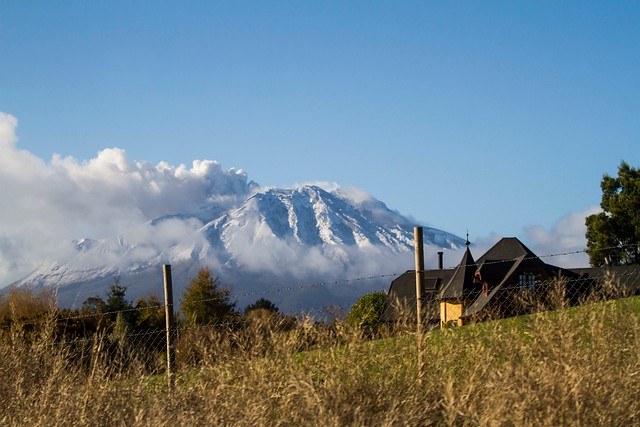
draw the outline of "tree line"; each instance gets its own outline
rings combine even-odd
[[[152,331],[165,331],[165,306],[157,295],[151,294],[132,302],[126,298],[127,289],[116,275],[112,284],[104,296],[93,296],[86,299],[80,309],[60,309],[56,307],[55,290],[48,288],[37,290],[26,288],[12,288],[5,296],[0,295],[0,327],[6,331],[14,324],[35,325],[52,317],[60,326],[60,333],[67,339],[86,337],[98,331],[119,335]],[[259,299],[245,308],[242,313],[238,310],[229,289],[222,286],[218,277],[214,276],[209,268],[203,266],[190,281],[182,296],[178,317],[180,325],[213,325],[240,321],[255,311],[260,311],[262,316],[279,314],[279,309],[274,303],[264,298]]]

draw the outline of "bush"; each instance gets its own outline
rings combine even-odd
[[[260,309],[271,312],[276,313],[279,311],[278,307],[272,302],[269,299],[261,298],[254,302],[255,303],[250,304],[246,307],[244,311],[245,315],[254,310]]]
[[[370,335],[374,333],[381,321],[387,297],[386,293],[382,291],[367,294],[360,297],[353,305],[347,316],[347,322],[352,326],[360,328],[366,335]]]
[[[15,287],[10,289],[5,296],[0,295],[0,322],[5,323],[34,319],[54,310],[56,306],[56,294],[55,289],[46,287],[38,291],[28,287]]]

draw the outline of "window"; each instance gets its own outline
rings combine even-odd
[[[534,274],[528,273],[521,273],[519,276],[519,286],[521,291],[525,291],[529,290],[531,291],[535,290],[535,288],[536,278]]]

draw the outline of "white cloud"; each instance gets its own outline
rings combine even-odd
[[[585,218],[590,215],[601,211],[600,207],[592,206],[584,211],[571,213],[567,214],[561,218],[548,230],[541,226],[532,226],[525,229],[523,239],[534,253],[540,256],[554,255],[543,258],[545,262],[563,267],[587,267],[589,263],[588,255],[582,251],[586,248],[586,239],[585,235],[586,231]],[[560,255],[567,253],[567,255]]]
[[[15,144],[17,141],[17,137],[15,131],[16,126],[17,128],[17,119],[12,115],[0,112],[0,149],[5,148],[14,148]]]
[[[331,192],[335,191],[341,188],[339,184],[335,182],[325,181],[307,181],[309,182],[297,183],[292,186],[294,187],[315,186],[321,188],[326,191]]]
[[[204,222],[215,218],[244,201],[251,190],[244,171],[235,169],[223,170],[219,163],[211,160],[197,160],[189,167],[182,165],[175,167],[165,162],[154,164],[130,161],[122,148],[108,148],[101,151],[93,158],[85,161],[57,155],[47,162],[17,148],[17,121],[12,115],[0,114],[0,196],[12,204],[0,206],[0,287],[23,277],[42,264],[71,261],[75,268],[119,266],[124,263],[133,264],[158,257],[177,256],[198,256],[198,250],[214,251],[206,259],[216,264],[215,248],[208,248],[200,229]],[[347,248],[334,248],[339,252],[326,256],[322,247],[303,247],[298,243],[281,240],[270,235],[260,237],[261,230],[247,228],[233,234],[229,246],[233,260],[249,272],[278,274],[283,271],[296,280],[333,280],[377,274],[399,265],[411,266],[412,254],[400,254],[392,260],[388,253],[380,253],[373,247],[369,252]],[[74,239],[103,239],[99,250],[88,250],[77,256]],[[368,203],[373,199],[359,189],[341,189],[342,194],[359,203]],[[194,215],[201,219],[180,217],[150,224],[150,220],[177,213]],[[314,182],[329,192],[340,188],[338,184],[329,182]],[[381,209],[370,206],[373,214]]]
[[[234,206],[247,195],[247,175],[240,169],[223,170],[217,162],[209,160],[197,160],[189,167],[182,165],[175,167],[163,162],[157,165],[129,160],[124,150],[117,148],[107,148],[98,153],[95,158],[85,161],[54,155],[50,162],[45,162],[27,151],[18,149],[16,130],[18,122],[14,116],[0,112],[0,199],[6,201],[0,207],[0,288],[22,277],[45,261],[57,260],[71,254],[73,250],[72,240],[85,237],[98,238],[113,236],[127,229],[139,240],[159,238],[157,226],[152,231],[144,224],[154,218],[176,213],[194,214],[206,219],[212,219],[223,209]],[[170,224],[164,224],[163,232],[167,231]],[[202,210],[202,206],[211,206],[211,210]]]

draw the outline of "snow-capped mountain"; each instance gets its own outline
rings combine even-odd
[[[269,190],[257,193],[248,199],[240,208],[209,223],[204,228],[210,243],[223,242],[225,247],[233,253],[236,240],[243,240],[242,244],[258,245],[274,239],[287,242],[293,245],[320,246],[325,250],[342,246],[354,246],[362,249],[374,247],[386,249],[394,253],[412,250],[413,244],[413,224],[401,215],[390,210],[382,203],[372,198],[359,204],[344,192],[328,192],[317,186],[305,186],[288,190]],[[433,229],[426,229],[427,242],[452,249],[458,247],[465,242],[448,233]]]
[[[75,255],[71,258],[42,266],[20,281],[16,285],[42,286],[50,285],[57,286],[60,305],[78,307],[87,297],[104,294],[116,275],[128,289],[128,298],[133,299],[151,293],[162,294],[161,264],[172,263],[176,299],[200,266],[207,265],[220,277],[222,282],[232,288],[240,307],[261,297],[271,299],[284,310],[294,310],[309,306],[350,304],[361,293],[387,288],[390,277],[361,282],[357,285],[308,287],[300,285],[399,273],[413,265],[413,223],[378,200],[359,190],[338,188],[330,192],[312,184],[292,189],[259,189],[254,185],[244,202],[220,215],[220,206],[202,206],[197,209],[198,214],[180,212],[155,219],[127,235],[97,240],[85,239],[77,241]],[[436,249],[457,249],[464,245],[464,240],[440,230],[424,227],[424,242]],[[274,292],[285,287],[294,288],[286,292]]]

